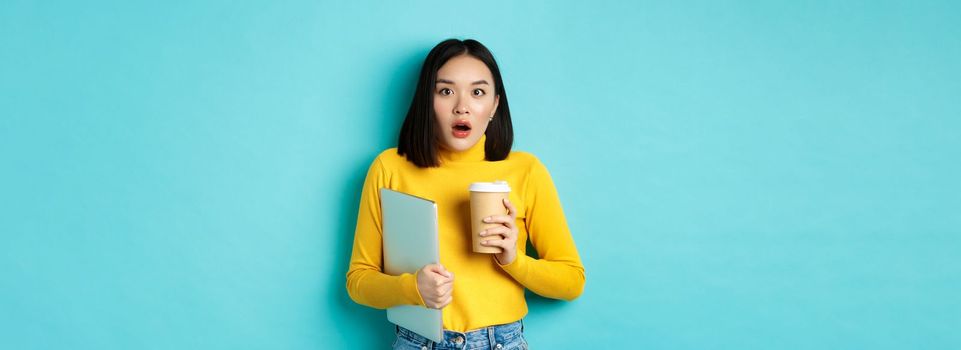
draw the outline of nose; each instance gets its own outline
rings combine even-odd
[[[467,105],[460,100],[458,100],[458,102],[455,106],[454,112],[456,115],[460,115],[469,114],[469,110]]]

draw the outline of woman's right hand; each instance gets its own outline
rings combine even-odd
[[[421,268],[417,273],[417,289],[428,308],[440,309],[449,304],[452,300],[452,294],[454,277],[452,272],[448,271],[441,264],[429,264]]]

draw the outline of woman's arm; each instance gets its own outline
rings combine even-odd
[[[393,276],[383,273],[382,227],[379,189],[387,186],[388,178],[382,162],[378,156],[369,168],[362,191],[355,234],[346,287],[351,299],[360,304],[380,309],[384,309],[399,305],[425,305],[417,289],[417,274],[406,273],[399,276]]]
[[[542,163],[535,161],[528,179],[524,204],[528,209],[525,224],[531,242],[541,259],[535,259],[523,254],[518,254],[512,263],[500,266],[516,280],[527,288],[541,296],[557,299],[572,300],[576,298],[582,293],[585,282],[585,272],[563,212],[558,194],[549,173]],[[518,245],[527,243],[521,241]]]

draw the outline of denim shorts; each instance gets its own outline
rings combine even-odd
[[[491,326],[463,333],[445,330],[443,342],[438,343],[425,338],[403,327],[396,326],[396,339],[392,346],[392,349],[412,350],[449,349],[476,350],[484,349],[499,350],[528,350],[528,345],[523,336],[524,322],[520,320],[512,323]]]

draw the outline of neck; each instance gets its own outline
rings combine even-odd
[[[472,146],[468,149],[463,151],[456,151],[447,149],[443,147],[439,147],[438,154],[439,158],[442,163],[453,162],[470,162],[485,161],[485,151],[486,135],[482,135],[480,139]]]

